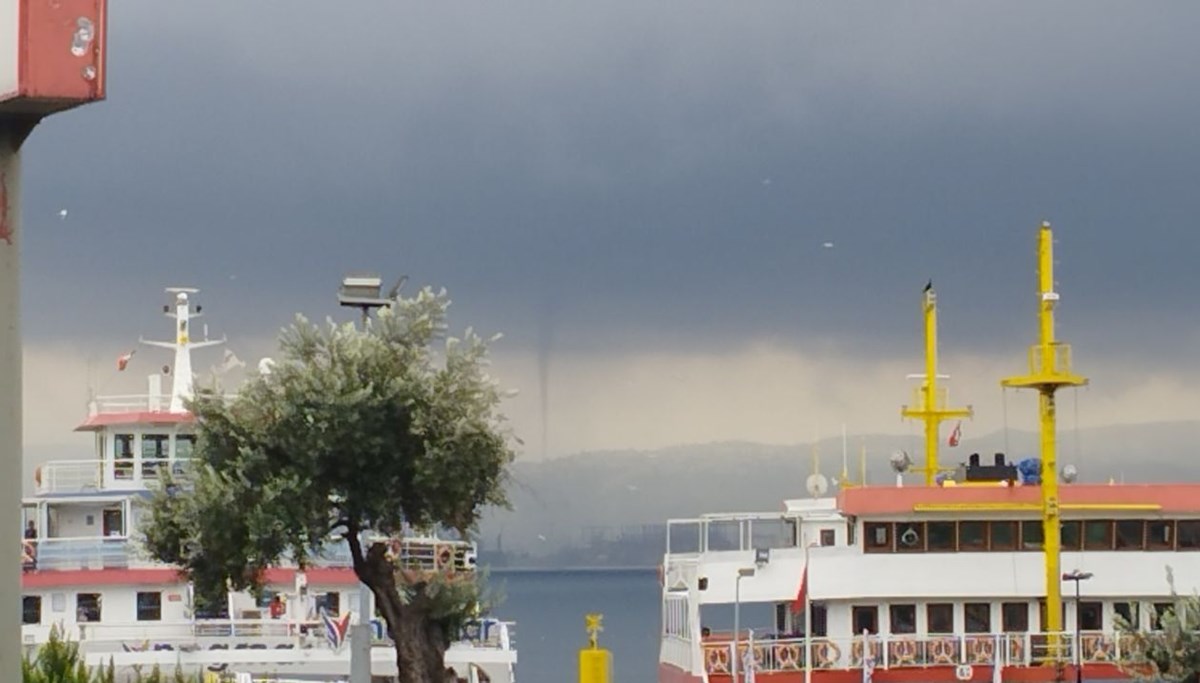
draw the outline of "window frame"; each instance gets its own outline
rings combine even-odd
[[[956,633],[956,616],[954,607],[954,603],[926,603],[926,632],[931,635],[952,635]],[[941,621],[948,617],[949,626],[944,630],[936,626],[935,622]],[[935,610],[939,613],[935,615]]]
[[[895,548],[894,529],[894,524],[887,522],[864,522],[864,552],[877,553],[883,553],[894,552]],[[886,539],[883,544],[877,544],[874,542],[875,534],[874,532],[879,529],[885,530]]]
[[[1114,521],[1113,526],[1113,541],[1115,550],[1124,552],[1145,550],[1147,542],[1147,525],[1145,520],[1139,519],[1119,519]],[[1136,542],[1131,545],[1124,545],[1122,540],[1123,536],[1122,529],[1123,524],[1127,532],[1132,532],[1136,538]],[[1132,527],[1135,523],[1137,527],[1136,533]],[[1128,533],[1124,536],[1129,537]]]
[[[987,521],[981,520],[964,520],[958,522],[957,544],[959,552],[984,552],[989,550],[989,526]],[[976,524],[982,532],[982,536],[978,545],[972,545],[968,546],[964,544],[964,527],[970,524],[973,528]]]
[[[889,604],[889,632],[894,635],[915,635],[917,631],[917,627],[916,620],[917,612],[915,603],[904,603],[900,604]],[[908,622],[908,631],[903,628],[897,628],[898,616],[903,617],[905,614],[898,614],[899,611],[907,611],[910,618]]]
[[[162,591],[138,591],[135,595],[135,620],[139,622],[151,622],[162,621]],[[157,605],[143,605],[143,597],[155,596]],[[143,616],[143,610],[147,610],[151,614],[156,614],[156,616]]]
[[[991,603],[981,602],[963,602],[964,628],[963,632],[966,634],[979,634],[992,633],[991,618]],[[972,616],[970,613],[971,608],[981,608],[986,616],[986,624],[984,628],[980,630],[973,629],[971,624]],[[974,618],[978,618],[977,614]]]
[[[956,552],[958,547],[958,530],[956,522],[944,520],[932,521],[926,522],[926,530],[925,534],[927,551],[932,552]],[[948,528],[950,534],[949,545],[939,543],[935,546],[932,541],[935,528]]]
[[[879,605],[852,605],[851,622],[852,635],[856,637],[861,637],[863,629],[858,629],[859,614],[868,614],[872,616],[872,620],[874,627],[866,629],[870,635],[877,635],[879,632]]]
[[[1191,551],[1200,550],[1200,519],[1182,519],[1176,521],[1176,531],[1175,542],[1177,550]],[[1185,538],[1190,539],[1185,544]]]
[[[28,594],[22,596],[22,625],[39,625],[42,623],[43,609],[43,600],[41,595]],[[29,619],[31,608],[32,604],[36,613],[37,619],[33,621]]]
[[[927,537],[925,522],[899,522],[894,525],[893,531],[894,539],[894,545],[896,552],[907,553],[920,553],[926,551]],[[913,545],[905,545],[902,541],[902,537],[906,536],[911,531],[917,535],[917,539]]]
[[[1029,633],[1029,604],[1026,602],[1003,602],[1001,605],[1001,632],[1006,633]],[[1011,623],[1010,616],[1020,614],[1016,619],[1017,623]]]
[[[1115,546],[1115,529],[1114,520],[1108,519],[1101,520],[1096,519],[1083,520],[1083,551],[1100,551],[1113,550]],[[1104,541],[1093,541],[1091,535],[1092,529],[1100,529],[1105,532]]]
[[[836,545],[836,532],[832,529],[821,529],[819,532],[819,544],[823,547],[828,547]]]
[[[1076,607],[1076,617],[1079,631],[1096,632],[1104,631],[1104,616],[1103,601],[1085,600],[1078,603]],[[1094,617],[1098,626],[1089,626],[1084,624],[1084,615],[1089,616],[1089,620]]]
[[[1171,519],[1157,519],[1155,520],[1147,520],[1145,524],[1146,544],[1145,542],[1146,550],[1153,551],[1174,550],[1177,538],[1176,525],[1176,521]],[[1153,542],[1156,536],[1152,531],[1152,527],[1156,525],[1164,525],[1168,532],[1169,541],[1162,543]]]
[[[995,551],[1014,551],[1018,548],[1021,538],[1021,532],[1020,527],[1015,520],[998,520],[994,521],[989,521],[987,530],[989,542],[989,549]],[[1011,543],[997,545],[995,529],[1003,526],[1007,526],[1011,533]]]

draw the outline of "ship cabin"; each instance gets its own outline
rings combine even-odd
[[[756,675],[779,681],[802,680],[811,647],[812,668],[824,681],[869,667],[879,679],[942,680],[935,667],[945,667],[951,680],[991,679],[993,670],[1034,666],[1048,659],[1049,642],[1058,643],[1071,662],[1077,647],[1089,677],[1124,678],[1117,665],[1130,655],[1129,636],[1119,634],[1122,623],[1147,632],[1159,629],[1159,616],[1180,596],[1200,590],[1200,484],[1065,484],[1060,487],[1062,634],[1048,633],[1040,485],[1023,484],[1000,454],[992,464],[980,465],[976,455],[967,468],[1004,474],[960,477],[931,486],[846,486],[833,498],[788,500],[782,513],[713,515],[668,523],[668,549],[662,569],[663,598],[662,669],[708,675],[708,681],[728,680],[733,669],[735,621],[741,671],[752,658]]]
[[[35,469],[33,496],[23,500],[22,580],[24,640],[29,646],[45,642],[53,625],[65,630],[68,636],[95,645],[104,641],[117,650],[141,647],[147,641],[166,643],[205,636],[216,646],[238,642],[245,647],[247,634],[284,639],[272,646],[291,642],[297,633],[311,631],[316,641],[324,639],[321,612],[334,616],[359,609],[359,587],[345,542],[333,538],[319,565],[301,572],[291,565],[268,570],[262,596],[234,592],[216,604],[203,604],[177,570],[151,560],[139,547],[139,530],[145,502],[164,472],[185,473],[195,445],[194,418],[190,413],[169,410],[156,376],[151,378],[148,395],[103,397],[91,402],[88,417],[76,430],[94,434],[93,459],[48,462]],[[432,568],[451,562],[458,571],[475,569],[475,546],[460,540],[438,540],[436,544],[414,537],[395,542],[394,553],[408,566]],[[381,640],[384,628],[376,612],[375,633]]]

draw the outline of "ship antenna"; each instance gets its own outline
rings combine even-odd
[[[939,391],[938,379],[950,379],[947,375],[939,376],[937,370],[938,353],[937,330],[937,299],[931,280],[924,286],[922,306],[924,325],[925,357],[925,373],[921,375],[909,375],[908,379],[922,379],[921,386],[915,390],[916,407],[902,406],[901,416],[905,418],[924,421],[925,430],[925,462],[923,470],[927,487],[935,485],[937,475],[941,470],[938,459],[941,422],[952,419],[971,418],[974,410],[969,406],[965,408],[952,408],[947,406],[948,398],[944,391]]]
[[[1052,656],[1061,657],[1060,645],[1057,633],[1062,630],[1060,556],[1060,530],[1058,488],[1055,393],[1059,388],[1085,386],[1089,380],[1072,372],[1070,346],[1055,339],[1054,309],[1060,297],[1056,291],[1053,270],[1053,236],[1049,222],[1043,222],[1038,234],[1039,328],[1039,341],[1029,349],[1029,374],[1003,379],[1002,386],[1037,389],[1039,396],[1040,437],[1041,456],[1040,481],[1043,525],[1047,618],[1045,631],[1049,633],[1049,651]]]
[[[195,341],[190,340],[190,319],[201,316],[201,307],[196,306],[194,312],[189,301],[189,295],[199,293],[199,289],[179,287],[167,287],[166,292],[174,295],[175,309],[173,313],[167,305],[164,311],[165,316],[175,319],[175,342],[150,341],[140,337],[140,344],[173,350],[175,354],[172,391],[169,412],[181,413],[186,411],[185,402],[193,397],[194,376],[191,367],[191,350],[222,344],[226,339]]]

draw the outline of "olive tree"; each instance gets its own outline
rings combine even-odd
[[[196,464],[185,478],[167,478],[150,503],[145,543],[153,557],[182,567],[201,594],[217,596],[229,589],[258,590],[264,570],[288,559],[303,568],[318,558],[333,538],[347,541],[356,577],[372,591],[394,644],[401,683],[441,683],[454,678],[444,665],[444,652],[478,603],[480,589],[474,576],[397,568],[382,539],[399,537],[408,529],[452,529],[468,537],[486,505],[506,505],[504,485],[515,442],[498,410],[504,394],[487,372],[489,344],[469,329],[461,340],[446,336],[447,295],[426,289],[411,298],[399,298],[364,325],[312,324],[301,316],[281,334],[276,361],[252,373],[235,398],[223,398],[214,387],[199,391],[189,406],[197,420]]]

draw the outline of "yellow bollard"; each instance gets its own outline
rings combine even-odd
[[[579,651],[579,683],[611,683],[612,656],[610,652],[598,646],[598,635],[603,629],[601,623],[603,615],[594,613],[586,615],[585,622],[589,637],[589,646]]]

